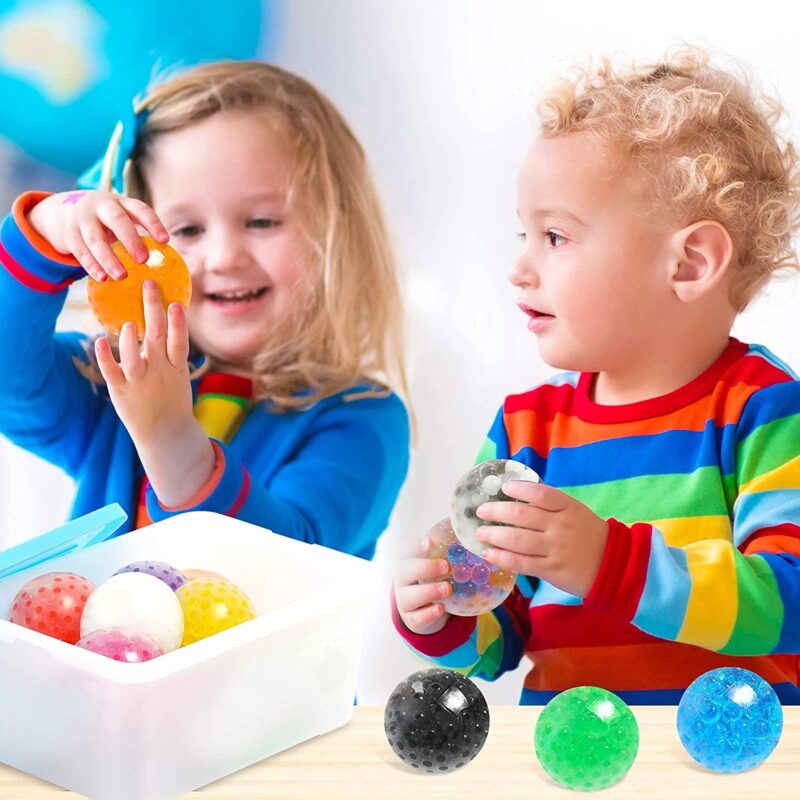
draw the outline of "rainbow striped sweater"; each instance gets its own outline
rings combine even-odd
[[[800,651],[800,384],[791,370],[765,348],[732,340],[716,362],[692,382],[665,396],[624,406],[602,406],[591,401],[591,373],[563,373],[528,392],[508,397],[497,416],[478,460],[512,458],[533,467],[548,484],[558,487],[609,520],[609,536],[601,567],[589,594],[582,600],[534,578],[519,576],[514,591],[499,608],[476,617],[451,617],[439,633],[418,636],[405,628],[393,603],[394,625],[412,649],[429,660],[471,676],[494,680],[528,656],[534,666],[525,678],[520,703],[540,704],[569,687],[588,684],[610,689],[632,704],[672,704],[695,677],[718,666],[737,665],[753,670],[769,681],[783,702],[799,704],[798,655]]]

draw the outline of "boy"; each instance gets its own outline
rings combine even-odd
[[[606,63],[549,93],[540,109],[542,128],[521,171],[517,201],[525,245],[510,275],[544,361],[566,372],[527,392],[506,398],[478,459],[513,458],[537,470],[544,483],[508,482],[505,492],[523,503],[486,503],[477,514],[490,525],[480,528],[486,559],[519,574],[515,590],[499,608],[476,617],[450,617],[440,603],[449,590],[444,559],[424,559],[428,540],[399,567],[392,600],[395,627],[414,650],[438,664],[490,680],[517,666],[524,652],[533,663],[519,702],[542,704],[561,691],[584,683],[604,687],[632,703],[676,703],[691,680],[711,668],[738,664],[768,679],[783,702],[800,703],[797,656],[800,638],[800,384],[790,369],[764,348],[729,337],[734,320],[777,269],[797,266],[791,239],[798,226],[797,160],[791,144],[782,144],[774,129],[775,109],[729,72],[710,66],[704,53],[690,49],[663,63],[618,74]]]

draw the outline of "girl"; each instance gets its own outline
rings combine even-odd
[[[291,537],[370,558],[407,472],[409,428],[405,405],[391,389],[406,391],[398,284],[386,229],[361,147],[336,108],[304,79],[259,62],[223,62],[195,68],[156,86],[135,107],[132,119],[118,125],[105,159],[83,184],[98,189],[53,195],[31,192],[19,198],[0,229],[0,310],[7,332],[0,346],[0,428],[12,441],[64,468],[78,483],[74,517],[116,500],[129,512],[125,531],[187,510],[210,510],[234,516]],[[53,332],[70,284],[87,273],[97,280],[121,279],[126,273],[109,245],[118,239],[139,263],[148,260],[140,229],[180,250],[190,270],[193,290],[189,309],[173,303],[165,313],[156,284],[144,283],[146,334],[140,349],[133,324],[126,324],[113,348],[108,339]]]

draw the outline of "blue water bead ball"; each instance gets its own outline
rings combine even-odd
[[[482,693],[473,682],[458,672],[442,668],[434,668],[414,673],[395,687],[386,705],[384,721],[386,735],[392,749],[401,760],[412,767],[430,773],[446,773],[462,767],[476,756],[483,746],[488,735],[490,719],[488,705]]]
[[[151,560],[143,560],[128,564],[116,572],[115,575],[131,572],[138,572],[151,575],[165,582],[174,592],[188,581],[186,577],[178,570],[174,567],[164,562]]]
[[[686,690],[678,706],[677,725],[680,740],[691,757],[710,770],[723,773],[743,772],[759,765],[772,753],[780,738],[783,721],[782,708],[775,692],[765,680],[751,671],[736,667],[725,667],[709,671],[697,678]]]

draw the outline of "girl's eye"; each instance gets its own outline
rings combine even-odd
[[[172,235],[180,237],[190,237],[198,235],[202,232],[202,226],[196,225],[190,225],[179,228],[172,232]]]
[[[280,221],[275,219],[269,218],[257,218],[253,219],[248,223],[250,227],[261,229],[271,228],[279,225]]]
[[[551,247],[556,248],[562,246],[567,240],[565,237],[559,234],[552,230],[545,231],[545,235],[548,239]]]

